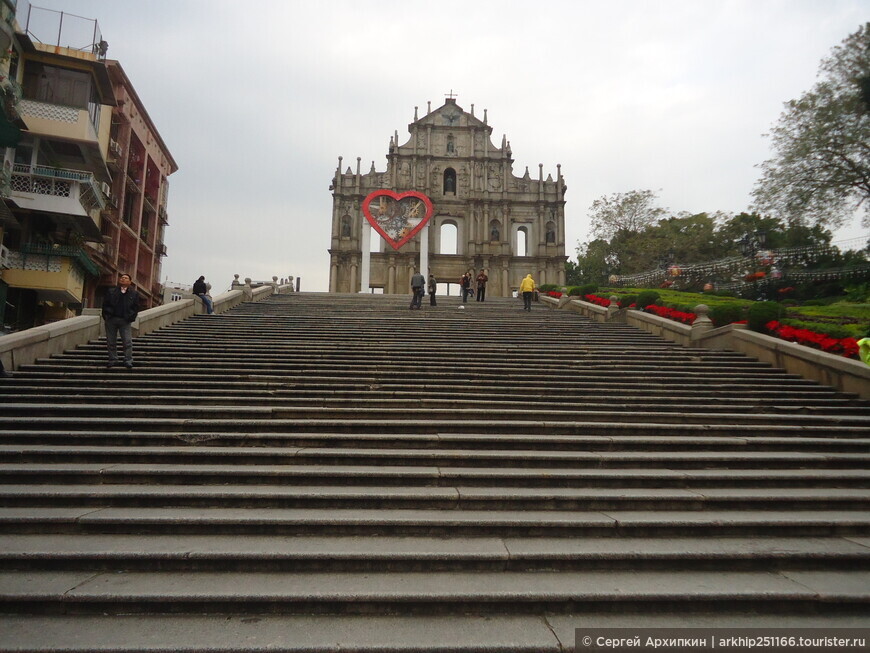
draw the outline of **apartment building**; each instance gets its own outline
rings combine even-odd
[[[8,0],[2,0],[5,26],[13,29],[0,70],[14,98],[3,105],[6,121],[20,132],[0,143],[6,147],[0,189],[6,211],[0,208],[0,291],[2,327],[8,332],[73,316],[86,307],[100,306],[105,290],[115,284],[119,272],[130,273],[146,308],[162,303],[159,281],[162,258],[167,253],[162,240],[167,223],[168,176],[178,168],[119,62],[106,59],[108,47],[96,21]],[[67,43],[88,43],[83,47],[72,47]]]

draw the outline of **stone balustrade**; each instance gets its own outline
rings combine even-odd
[[[100,316],[101,308],[84,309],[81,316],[36,327],[0,337],[0,357],[6,370],[13,370],[42,358],[57,354],[105,335],[104,324]],[[197,299],[184,299],[141,311],[132,326],[135,338],[205,311],[201,301]],[[246,284],[234,284],[234,288],[213,298],[214,310],[216,314],[224,312],[246,301],[259,301],[273,294],[294,291],[293,285],[279,285],[273,276],[273,283],[252,289],[250,279],[246,279]]]
[[[572,299],[567,302],[544,296],[540,300],[548,307],[554,309],[566,309],[578,313],[598,322],[619,321],[655,334],[682,346],[737,351],[787,371],[832,387],[841,392],[853,393],[864,399],[870,399],[870,367],[859,361],[824,352],[749,330],[746,325],[736,324],[715,328],[707,315],[708,307],[700,304],[695,311],[698,317],[691,326],[680,323],[635,309],[613,309],[615,305],[605,308],[582,300]]]

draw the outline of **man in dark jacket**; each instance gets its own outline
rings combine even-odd
[[[214,313],[213,304],[211,300],[208,296],[209,289],[204,276],[200,276],[194,284],[192,290],[193,294],[200,298],[208,314],[210,315]]]
[[[411,302],[409,308],[412,309],[421,309],[421,299],[425,292],[424,288],[426,283],[425,279],[419,271],[415,270],[415,272],[412,276],[411,280],[412,296]]]
[[[107,368],[113,367],[117,362],[117,355],[116,351],[117,337],[120,332],[124,349],[124,364],[127,369],[132,369],[133,365],[132,346],[132,330],[131,326],[138,316],[139,304],[139,296],[136,290],[131,287],[131,278],[129,274],[124,273],[119,276],[118,286],[107,291],[104,297],[102,307],[102,316],[105,322],[108,356]]]

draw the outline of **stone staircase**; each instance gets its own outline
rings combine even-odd
[[[25,368],[0,383],[0,651],[560,651],[573,650],[576,627],[870,626],[870,404],[733,353],[687,349],[624,325],[597,323],[539,306],[527,314],[516,300],[494,299],[460,308],[456,298],[439,298],[439,307],[408,311],[408,297],[289,294],[242,305],[220,316],[197,316],[135,340],[135,370],[104,369],[104,343],[96,342]]]

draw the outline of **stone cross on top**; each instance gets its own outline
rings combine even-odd
[[[445,96],[449,99],[454,99],[459,95],[454,93],[451,88],[450,94],[445,94]]]

